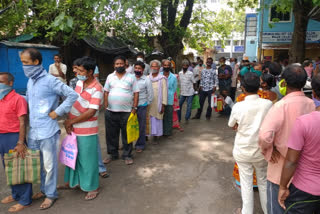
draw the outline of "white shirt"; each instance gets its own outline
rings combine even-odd
[[[52,74],[56,75],[59,75],[59,72],[55,65],[56,64],[51,64],[49,67],[49,74],[54,75]],[[65,76],[67,71],[67,66],[65,64],[61,63],[60,64],[61,71],[64,73]],[[57,77],[61,82],[66,83],[66,79],[64,79],[59,76],[60,77]]]
[[[234,103],[230,97],[228,95],[225,99],[225,103],[232,109],[234,105]]]
[[[237,103],[233,106],[229,121],[228,123],[229,127],[233,127],[237,122],[238,128],[234,144],[233,155],[236,161],[241,162],[256,162],[263,161],[264,157],[261,152],[259,146],[259,130],[262,123],[265,117],[269,110],[272,106],[272,102],[270,100],[259,98],[259,95],[250,95],[245,97],[245,100]]]
[[[180,94],[183,96],[190,96],[194,95],[194,89],[193,84],[196,83],[194,77],[194,75],[192,71],[186,71],[185,73],[182,71],[179,72],[180,90]]]

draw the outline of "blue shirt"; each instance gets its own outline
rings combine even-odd
[[[166,105],[173,105],[174,99],[174,93],[176,92],[177,88],[177,79],[175,75],[170,72],[168,78],[168,104]],[[163,72],[160,73],[163,75]]]
[[[152,84],[148,76],[142,75],[138,80],[137,78],[137,83],[140,91],[139,92],[139,99],[138,106],[146,106],[150,104],[152,102],[154,94],[153,93],[153,89]]]
[[[57,121],[50,118],[48,114],[53,111],[55,111],[57,115],[61,116],[69,112],[74,102],[77,100],[78,96],[76,92],[71,88],[53,76],[49,75],[45,70],[39,76],[36,80],[30,78],[28,81],[26,98],[28,103],[29,109],[29,117],[30,123],[29,138],[36,140],[41,140],[49,138],[59,131],[59,126]],[[59,97],[62,96],[66,98],[63,103],[59,107]]]

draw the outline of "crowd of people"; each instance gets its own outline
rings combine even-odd
[[[302,65],[294,64],[283,68],[279,63],[250,63],[247,57],[237,64],[237,58],[231,58],[229,66],[224,57],[220,58],[218,67],[211,57],[207,58],[205,64],[200,57],[193,63],[186,59],[182,61],[182,71],[175,72],[176,67],[172,59],[154,60],[147,64],[143,53],[138,53],[132,66],[124,56],[115,57],[113,63],[114,72],[108,75],[103,87],[100,83],[98,66],[92,57],[83,57],[75,60],[72,67],[75,77],[66,84],[66,65],[62,64],[60,54],[54,57],[55,63],[50,65],[49,73],[42,67],[42,55],[37,49],[29,48],[22,51],[20,56],[24,72],[28,78],[27,93],[25,98],[13,91],[14,76],[7,72],[0,73],[0,101],[1,105],[0,118],[0,152],[2,156],[12,150],[22,157],[26,154],[26,149],[41,150],[41,181],[40,192],[33,194],[31,183],[10,186],[13,193],[0,202],[5,204],[19,202],[10,208],[9,212],[20,211],[31,205],[32,200],[45,198],[39,208],[44,210],[52,207],[58,197],[57,189],[71,189],[78,188],[86,193],[85,200],[94,200],[99,194],[99,176],[105,178],[109,176],[105,165],[120,158],[119,149],[120,135],[122,144],[122,152],[121,157],[127,165],[133,164],[133,148],[138,154],[146,150],[146,141],[150,140],[155,145],[161,143],[161,137],[170,138],[174,127],[183,132],[181,125],[183,103],[187,103],[184,119],[187,124],[190,119],[200,119],[207,98],[208,104],[205,116],[207,120],[211,119],[215,101],[213,99],[222,99],[222,109],[218,112],[229,117],[228,125],[237,132],[235,140],[233,154],[237,171],[236,183],[241,189],[243,205],[235,213],[251,214],[254,209],[253,190],[255,177],[259,191],[261,206],[264,213],[282,213],[289,207],[288,213],[312,213],[320,210],[320,193],[319,184],[320,160],[318,154],[320,150],[318,143],[317,121],[319,118],[320,86],[319,63],[314,67],[308,60]],[[78,151],[75,168],[65,167],[64,184],[57,186],[58,157],[60,136],[60,128],[56,119],[67,114],[64,126],[67,134],[76,134]],[[137,114],[139,125],[139,137],[135,144],[127,141],[127,124],[130,114]],[[101,110],[105,111],[105,127],[107,150],[107,156],[103,161],[99,137],[98,117]],[[313,100],[307,97],[302,91],[307,81],[311,82]],[[195,115],[191,117],[194,97],[199,95],[199,106]],[[237,97],[238,83],[241,83],[242,93]],[[30,129],[27,135],[27,125]]]

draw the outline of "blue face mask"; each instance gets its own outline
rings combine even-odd
[[[38,79],[36,78],[44,71],[44,67],[43,69],[42,65],[23,65],[23,69],[26,76],[26,77],[34,79]]]
[[[77,78],[82,81],[85,81],[89,78],[87,76],[79,75],[77,75]]]
[[[1,100],[12,90],[12,86],[7,85],[2,83],[0,83],[0,100]]]

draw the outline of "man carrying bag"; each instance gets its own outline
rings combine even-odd
[[[14,150],[21,158],[24,158],[26,153],[25,139],[26,133],[26,125],[27,105],[26,101],[23,97],[19,95],[12,89],[14,78],[12,74],[5,72],[0,72],[0,118],[0,152],[3,161],[4,153],[9,153],[10,150]],[[32,183],[23,183],[25,184],[11,185],[12,195],[8,196],[1,201],[1,203],[6,204],[17,201],[18,203],[9,208],[8,212],[16,212],[20,211],[24,209],[30,205],[32,201]]]

